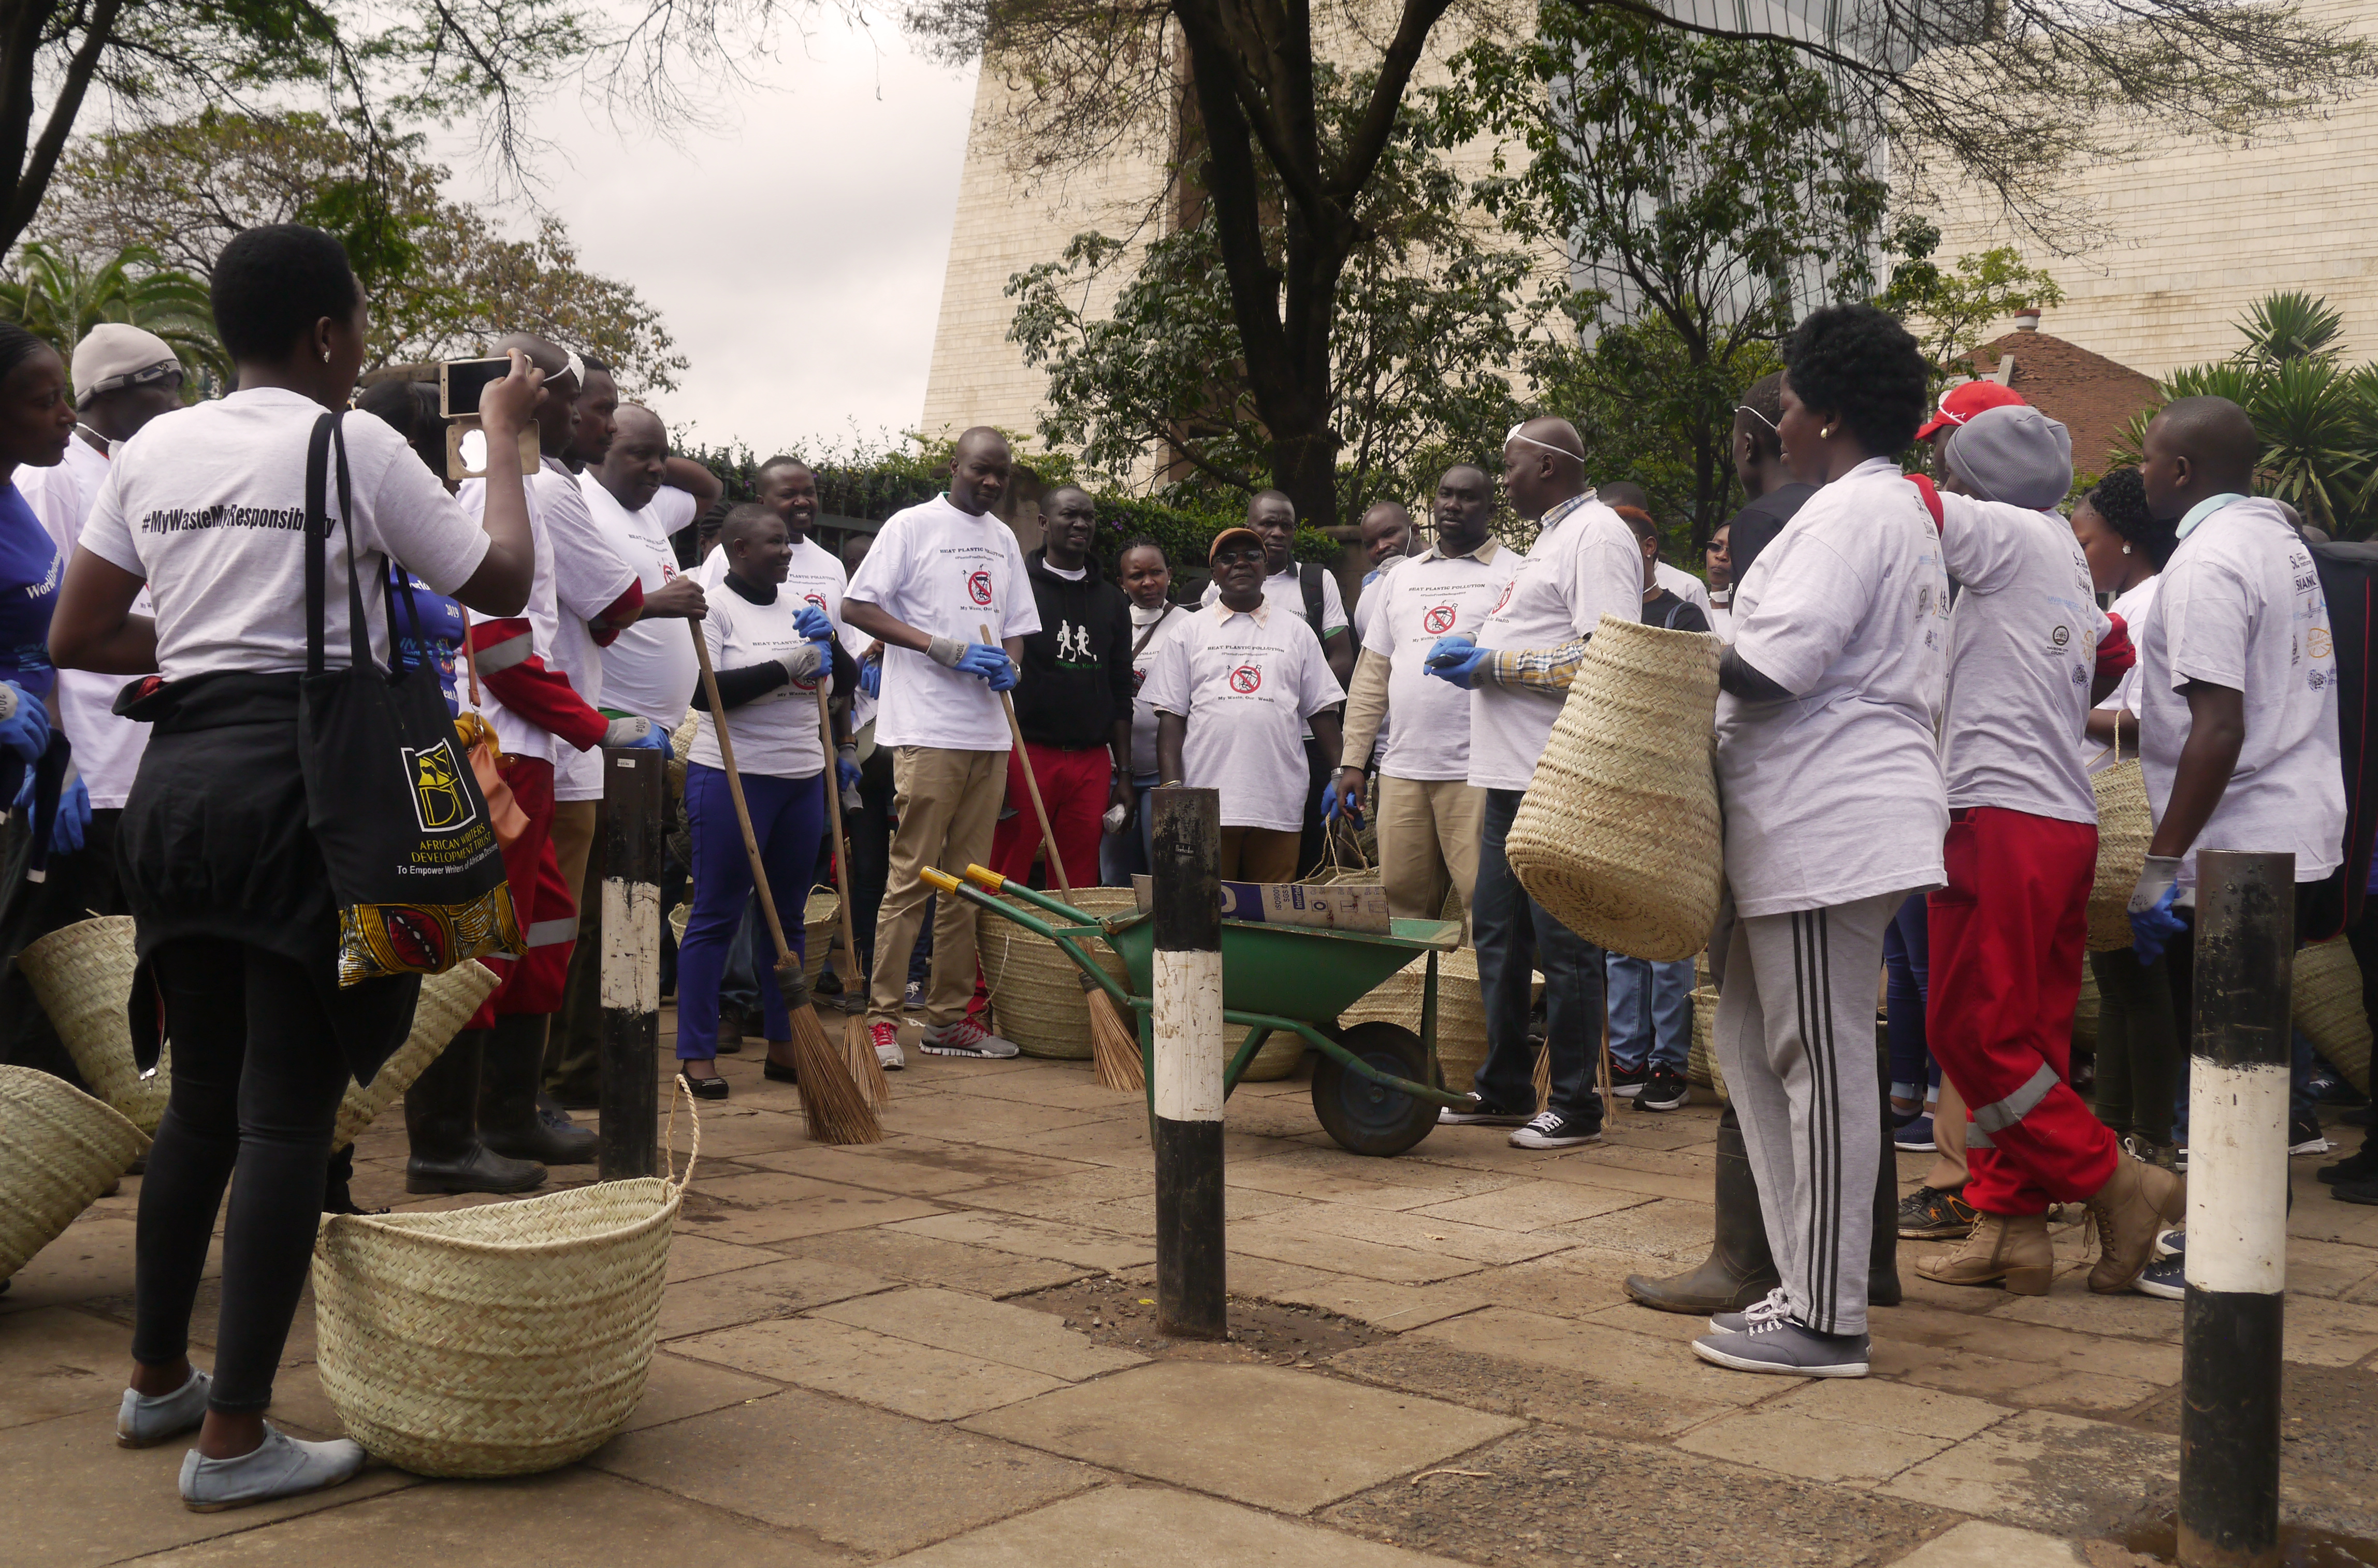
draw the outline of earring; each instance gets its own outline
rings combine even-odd
[[[2122,547],[2122,554],[2127,556],[2132,553],[2132,546],[2127,543]]]
[[[1830,425],[1820,429],[1820,438],[1824,438],[1829,439],[1832,433],[1832,428]]]

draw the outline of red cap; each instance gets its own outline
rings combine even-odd
[[[2024,404],[2025,400],[2007,386],[1990,380],[1972,380],[1952,388],[1942,398],[1939,413],[1917,431],[1916,439],[1928,439],[1946,427],[1964,425],[1987,409]]]

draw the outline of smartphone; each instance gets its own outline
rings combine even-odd
[[[449,477],[457,482],[485,476],[487,465],[487,437],[475,416],[448,425],[446,437]],[[541,465],[539,433],[534,425],[520,432],[520,473],[524,475],[536,474]]]
[[[503,379],[510,373],[511,362],[509,356],[445,362],[440,366],[440,414],[447,419],[479,416],[482,392],[487,385]]]

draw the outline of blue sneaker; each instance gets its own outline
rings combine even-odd
[[[1937,1151],[1933,1118],[1929,1113],[1919,1112],[1898,1123],[1893,1137],[1893,1147],[1900,1152],[1924,1153]]]

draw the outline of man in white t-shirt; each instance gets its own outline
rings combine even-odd
[[[2046,1295],[2055,1270],[2045,1215],[2051,1204],[2090,1199],[2114,1179],[2122,1151],[2069,1082],[2071,1026],[2079,990],[2097,850],[2095,800],[2079,747],[2091,701],[2110,690],[2132,659],[2129,639],[2096,604],[2087,562],[2068,523],[2052,510],[2072,486],[2071,442],[2063,426],[2028,405],[1988,409],[1943,434],[1941,547],[1948,572],[1963,590],[1952,613],[1941,743],[1950,820],[1943,857],[1947,886],[1929,894],[1928,1044],[1968,1107],[1966,1202],[1978,1220],[1962,1248],[1916,1263],[1916,1273],[1952,1286],[2002,1284],[2012,1293]],[[2147,1179],[2179,1184],[2168,1171]]]
[[[1471,919],[1489,1048],[1474,1082],[1475,1106],[1441,1111],[1443,1123],[1512,1127],[1511,1144],[1534,1150],[1574,1147],[1600,1140],[1603,1111],[1592,1068],[1603,1033],[1603,953],[1562,926],[1522,889],[1505,855],[1506,839],[1586,645],[1604,614],[1639,621],[1643,596],[1642,557],[1634,531],[1585,483],[1581,438],[1567,420],[1539,417],[1513,428],[1504,447],[1505,484],[1514,511],[1539,523],[1538,536],[1475,632],[1442,635],[1423,660],[1428,674],[1470,690],[1469,783],[1485,792]],[[1544,975],[1551,1090],[1545,1109],[1534,1111],[1533,1059],[1528,1044],[1533,970]]]
[[[1495,503],[1491,478],[1475,464],[1458,464],[1444,472],[1435,492],[1434,545],[1376,581],[1358,604],[1358,618],[1366,621],[1363,653],[1348,700],[1344,757],[1336,785],[1339,808],[1361,805],[1362,760],[1390,717],[1399,719],[1380,758],[1377,832],[1381,869],[1391,912],[1397,918],[1438,918],[1448,889],[1459,892],[1466,915],[1474,898],[1485,793],[1469,781],[1471,698],[1455,687],[1428,677],[1423,662],[1440,636],[1474,633],[1517,572],[1519,557],[1490,536]]]
[[[1304,761],[1302,733],[1309,724],[1326,760],[1336,762],[1341,740],[1333,710],[1344,696],[1303,619],[1284,613],[1265,592],[1265,541],[1250,528],[1227,528],[1209,547],[1218,600],[1195,612],[1159,655],[1142,695],[1158,712],[1159,772],[1167,782],[1217,789],[1220,797],[1220,875],[1224,880],[1279,884],[1295,877]]]
[[[889,1068],[903,1059],[897,1035],[909,959],[931,891],[918,874],[929,865],[955,875],[987,859],[993,841],[1012,742],[1001,695],[1015,686],[1023,637],[1040,627],[1016,536],[992,510],[1007,489],[1013,464],[1006,440],[991,428],[975,426],[955,443],[949,491],[885,521],[843,602],[847,623],[883,644],[876,744],[895,748],[896,827],[871,981],[870,1032],[879,1058]],[[977,1058],[1013,1057],[1018,1047],[990,1032],[966,1011],[976,979],[976,911],[964,900],[945,897],[935,906],[932,966],[922,1048],[931,1054]]]

